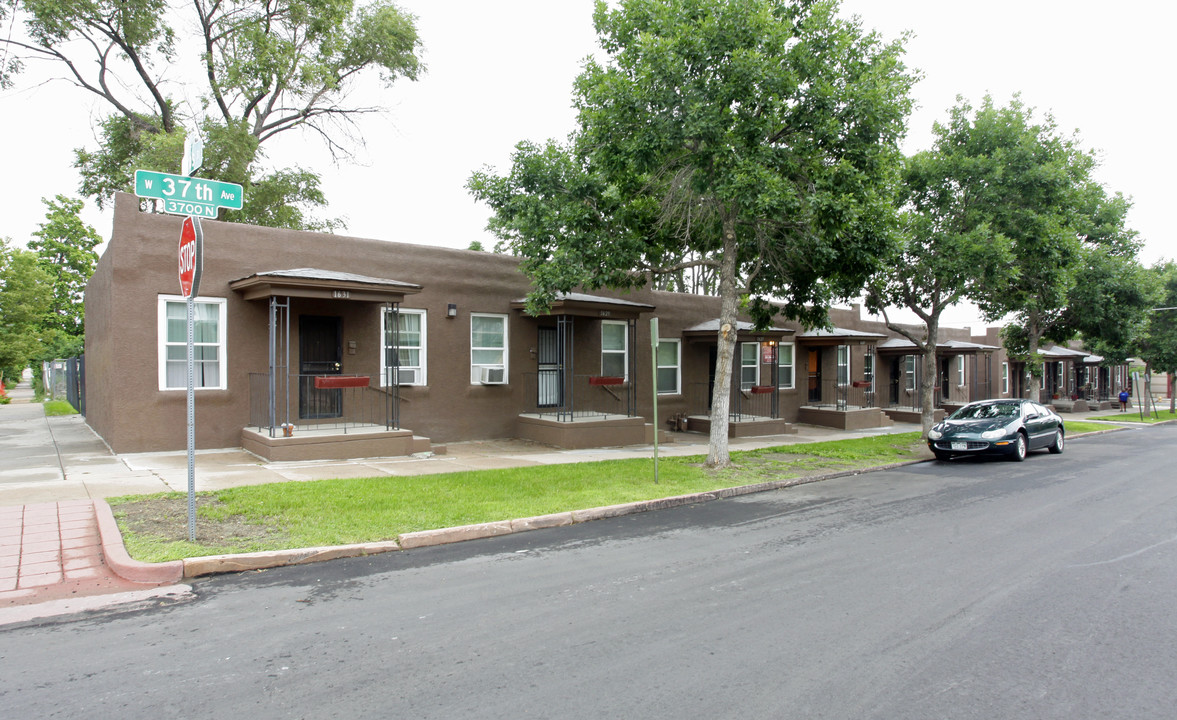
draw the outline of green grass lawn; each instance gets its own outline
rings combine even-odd
[[[1077,421],[1068,421],[1064,421],[1066,430],[1069,435],[1092,432],[1103,431],[1109,430],[1108,426],[1103,424],[1076,420]]]
[[[659,459],[659,484],[654,484],[651,458],[402,477],[385,477],[292,482],[234,488],[199,495],[196,545],[187,541],[187,499],[184,493],[111,499],[129,553],[138,560],[156,562],[203,555],[380,541],[408,532],[525,517],[639,501],[758,483],[883,465],[928,457],[918,432],[826,442],[788,445],[770,449],[733,453],[734,467],[715,472],[702,467],[702,456]]]
[[[43,403],[44,407],[45,416],[65,416],[78,414],[78,412],[69,402],[62,400],[48,400]]]
[[[1168,411],[1167,409],[1151,415],[1145,411],[1142,418],[1142,412],[1139,410],[1131,410],[1125,413],[1120,413],[1088,418],[1092,420],[1099,420],[1115,422],[1148,423],[1154,423],[1177,420],[1177,414]]]

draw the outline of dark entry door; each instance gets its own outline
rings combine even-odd
[[[940,395],[943,401],[948,401],[950,397],[951,367],[951,358],[940,358]]]
[[[904,372],[905,356],[900,356],[891,360],[890,371],[890,403],[898,406],[900,397],[900,389]]]
[[[708,363],[708,382],[706,400],[706,404],[707,412],[710,414],[714,392],[716,366],[718,358],[718,346],[709,346]]]
[[[338,389],[318,389],[314,387],[314,376],[341,374],[342,363],[342,318],[335,316],[316,316],[302,315],[299,320],[299,417],[308,419],[341,417],[342,411],[342,391]]]
[[[808,401],[812,403],[820,403],[822,400],[821,373],[821,349],[810,349],[808,355]]]
[[[557,328],[543,327],[538,328],[537,349],[538,377],[538,391],[537,406],[542,407],[562,407],[563,383],[564,385],[563,368],[560,356],[560,346]]]

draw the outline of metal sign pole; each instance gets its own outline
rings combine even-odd
[[[658,464],[658,437],[659,433],[658,412],[658,393],[657,380],[658,360],[657,356],[658,350],[658,318],[651,318],[652,375],[653,413],[653,431],[654,439],[653,448],[654,470],[654,481],[657,485],[659,481]]]
[[[179,276],[181,291],[186,299],[187,314],[187,435],[188,487],[188,533],[190,542],[196,542],[195,524],[195,419],[194,415],[195,395],[195,340],[195,299],[198,295],[203,263],[203,235],[199,218],[189,216],[183,224],[179,248]],[[218,332],[223,332],[223,328],[218,328]]]
[[[188,481],[188,533],[190,542],[195,542],[196,538],[195,527],[195,485],[194,390],[195,386],[194,357],[194,333],[195,305],[194,292],[187,297],[187,459]]]

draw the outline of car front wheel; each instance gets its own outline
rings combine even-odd
[[[1050,453],[1055,454],[1061,454],[1064,450],[1064,433],[1060,430],[1056,430],[1056,436],[1053,444],[1048,448]]]
[[[1026,457],[1028,448],[1027,443],[1026,436],[1020,433],[1019,433],[1016,440],[1014,451],[1012,458],[1014,461],[1019,462],[1024,461]]]

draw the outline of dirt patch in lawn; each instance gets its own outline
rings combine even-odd
[[[198,496],[196,500],[196,536],[201,545],[232,548],[244,548],[255,544],[287,540],[287,535],[276,525],[263,521],[254,521],[242,515],[227,514],[224,510],[225,504],[214,497]],[[160,497],[141,499],[113,506],[113,511],[123,532],[167,541],[186,542],[188,538],[188,505],[186,497]]]

